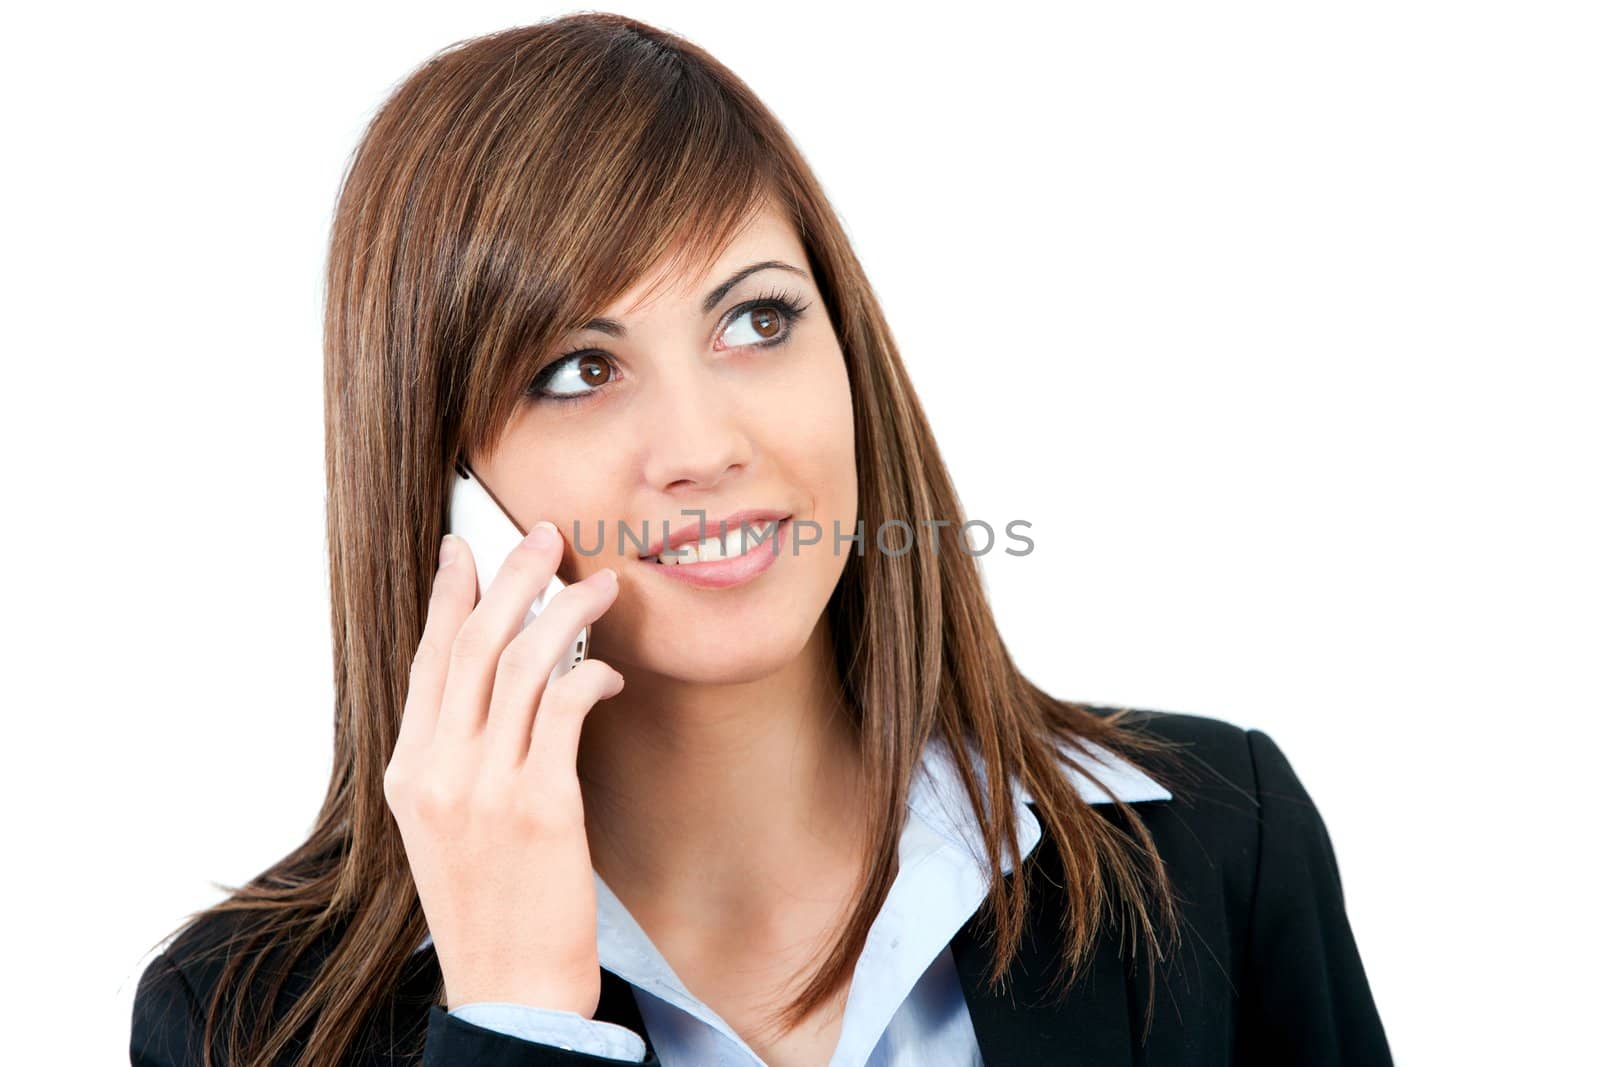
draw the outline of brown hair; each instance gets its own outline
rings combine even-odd
[[[919,538],[906,554],[852,553],[826,609],[869,783],[872,854],[853,913],[801,994],[774,1018],[788,1029],[847,981],[893,880],[911,776],[931,735],[947,740],[981,826],[989,863],[1015,857],[1017,811],[1006,783],[1014,775],[1031,793],[1065,869],[1060,980],[1063,994],[1112,925],[1138,940],[1152,971],[1176,937],[1175,902],[1156,848],[1134,809],[1116,802],[1125,831],[1092,810],[1062,771],[1063,756],[1090,777],[1083,740],[1131,757],[1154,755],[1156,742],[1083,705],[1054,699],[1022,677],[998,635],[973,557],[957,545],[961,506],[873,291],[816,179],[780,124],[734,74],[691,42],[618,14],[582,13],[474,38],[442,50],[403,81],[376,113],[353,155],[339,191],[327,263],[325,361],[327,526],[336,694],[333,775],[309,839],[227,899],[184,920],[229,912],[241,923],[207,1013],[204,1046],[229,1018],[229,1063],[270,1063],[310,1027],[302,1063],[340,1062],[424,935],[426,926],[383,785],[432,588],[454,457],[490,448],[553,344],[627,291],[645,265],[707,264],[754,209],[773,203],[787,212],[800,236],[846,361],[853,400],[860,517],[874,531],[886,520],[955,520],[942,544]],[[337,926],[341,930],[310,987],[275,1020],[262,1011],[251,1026],[225,1006],[228,989],[256,981],[265,949],[296,959]],[[994,877],[985,903],[997,934],[992,984],[1016,954],[1028,904],[1025,878]],[[963,741],[973,744],[988,771],[981,783]]]

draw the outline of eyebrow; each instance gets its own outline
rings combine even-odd
[[[731,289],[750,274],[769,269],[779,269],[789,271],[809,280],[809,276],[801,269],[785,262],[774,260],[767,260],[745,266],[731,275],[708,293],[702,302],[701,309],[703,314],[709,314],[724,298]],[[606,317],[596,317],[584,324],[579,330],[593,330],[615,337],[626,336],[626,328],[617,320]]]

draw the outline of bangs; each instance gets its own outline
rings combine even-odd
[[[456,149],[481,162],[462,181],[479,208],[461,230],[454,257],[461,270],[450,286],[459,294],[458,333],[450,346],[462,361],[461,446],[473,452],[488,451],[517,411],[526,388],[562,337],[577,330],[652,272],[661,272],[641,298],[645,302],[676,278],[706,271],[749,218],[771,203],[793,218],[793,203],[776,162],[783,155],[764,142],[750,105],[678,52],[629,30],[613,35],[597,56],[591,41],[580,55],[563,55],[558,47],[516,57],[515,82],[508,75],[483,115],[467,117],[462,125],[487,132],[481,142]]]

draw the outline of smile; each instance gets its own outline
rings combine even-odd
[[[790,530],[790,518],[775,520],[745,522],[729,528],[725,538],[714,534],[698,541],[685,543],[659,556],[639,557],[642,564],[661,575],[706,588],[725,588],[742,584],[762,573],[774,564]]]

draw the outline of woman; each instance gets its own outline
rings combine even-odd
[[[316,826],[302,847],[188,923],[143,974],[133,1013],[135,1064],[1017,1063],[1384,1063],[1389,1054],[1344,912],[1332,850],[1313,805],[1268,737],[1197,717],[1099,708],[1057,700],[1023,679],[998,639],[952,486],[881,311],[822,190],[779,124],[733,74],[691,43],[619,15],[581,14],[470,41],[441,53],[401,84],[366,131],[341,189],[329,257],[326,327],[329,533],[337,689],[334,773]],[[459,463],[529,536],[484,587],[469,546],[445,533],[449,483]],[[584,625],[592,628],[587,661],[549,682],[550,671]],[[569,584],[525,630],[519,621],[552,573]],[[728,517],[731,545],[707,541]]]

